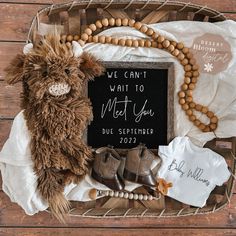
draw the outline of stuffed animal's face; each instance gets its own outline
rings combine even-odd
[[[53,55],[47,58],[40,56],[29,55],[31,56],[26,57],[24,65],[25,77],[25,81],[29,88],[30,94],[35,95],[36,98],[51,97],[61,97],[65,96],[70,95],[80,96],[84,87],[87,78],[80,68],[81,64],[83,62],[82,58],[71,57],[63,58]]]
[[[10,67],[7,68],[7,78],[9,83],[13,84],[18,81],[22,80],[28,89],[28,96],[36,99],[51,98],[65,98],[69,96],[74,97],[79,97],[83,94],[85,82],[97,76],[101,75],[104,69],[100,63],[92,56],[86,53],[82,53],[80,57],[75,57],[73,54],[73,50],[64,44],[60,43],[58,39],[50,36],[49,39],[46,39],[36,46],[26,55],[19,55],[15,58]]]

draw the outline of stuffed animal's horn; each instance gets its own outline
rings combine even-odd
[[[72,45],[73,51],[75,57],[80,57],[82,55],[83,51],[83,50],[81,46],[78,42],[74,41],[72,41]]]
[[[25,45],[23,49],[23,52],[25,55],[29,53],[33,48],[33,44],[31,43],[29,43]]]

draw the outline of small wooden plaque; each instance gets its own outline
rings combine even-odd
[[[174,98],[174,68],[173,63],[145,62],[105,62],[106,71],[104,75],[88,83],[88,95],[91,100],[93,107],[94,121],[88,126],[87,135],[87,143],[94,148],[110,145],[120,149],[125,149],[134,147],[141,143],[145,143],[149,149],[157,149],[159,145],[166,145],[174,136],[174,108],[173,104]]]

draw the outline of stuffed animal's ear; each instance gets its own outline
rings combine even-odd
[[[105,70],[105,69],[102,65],[95,57],[88,53],[84,52],[80,57],[80,59],[82,59],[80,66],[80,70],[84,73],[85,77],[85,79],[91,80],[95,77],[102,75]]]
[[[11,62],[9,66],[5,69],[6,74],[6,78],[5,79],[8,84],[14,84],[22,80],[24,75],[23,73],[23,69],[25,57],[26,56],[22,54],[18,54]]]

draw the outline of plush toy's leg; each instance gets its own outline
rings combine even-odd
[[[48,201],[49,206],[52,213],[59,221],[64,222],[64,217],[67,212],[68,214],[68,212],[70,208],[70,204],[68,200],[64,197],[64,192],[63,194],[65,184],[64,179],[64,173],[57,169],[53,168],[49,168],[45,169],[37,170],[36,173],[38,177],[38,189],[42,195],[44,199]]]

